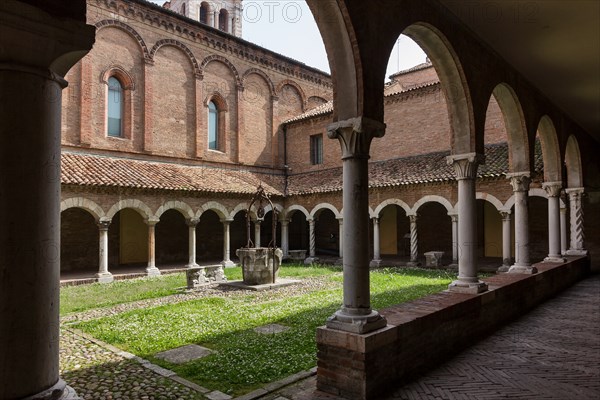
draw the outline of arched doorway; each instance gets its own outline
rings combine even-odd
[[[60,261],[60,265],[61,279],[68,279],[82,277],[92,277],[98,272],[99,252],[99,234],[98,227],[94,218],[90,213],[83,209],[79,208],[70,208],[61,212]]]

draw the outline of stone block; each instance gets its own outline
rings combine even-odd
[[[279,268],[281,264],[283,253],[279,248],[242,248],[235,251],[240,260],[242,266],[244,283],[250,285],[257,285],[273,283],[277,279]]]
[[[432,251],[424,253],[426,260],[426,267],[431,267],[435,268],[443,266],[442,265],[442,258],[444,254],[444,252],[440,251]]]
[[[197,266],[186,269],[186,273],[187,287],[190,290],[212,283],[226,282],[227,280],[224,273],[223,266]]]

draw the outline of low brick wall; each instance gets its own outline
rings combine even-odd
[[[502,274],[485,279],[491,290],[478,295],[459,294],[446,291],[411,302],[388,308],[380,311],[388,320],[388,327],[366,335],[361,335],[338,331],[322,327],[317,330],[318,357],[317,386],[320,390],[350,399],[375,399],[401,384],[410,380],[420,373],[437,365],[495,330],[500,326],[522,315],[541,302],[555,295],[586,276],[590,268],[589,257],[569,257],[565,264],[536,264],[539,272],[534,275]]]

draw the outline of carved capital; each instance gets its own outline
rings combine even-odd
[[[583,188],[566,188],[565,191],[569,197],[570,200],[576,199],[579,200],[584,193],[585,189]]]
[[[145,222],[149,227],[154,227],[159,221],[160,223],[160,219],[152,218],[148,218]]]
[[[447,157],[447,164],[454,166],[457,180],[470,179],[475,179],[477,176],[477,170],[479,165],[485,163],[485,156],[481,154],[475,153],[468,153],[464,154],[456,155],[451,155]]]
[[[418,218],[418,216],[416,215],[410,215],[408,216],[411,224],[415,224],[417,222]]]
[[[384,136],[386,127],[385,123],[363,117],[360,117],[334,123],[328,126],[328,137],[332,139],[338,139],[340,143],[342,152],[342,159],[355,158],[369,158],[370,145],[373,138],[379,138]]]
[[[191,219],[187,219],[186,222],[187,226],[193,228],[199,223],[199,219],[197,218],[189,218]]]
[[[451,222],[455,222],[454,223],[458,222],[458,214],[453,214],[449,215],[451,219]]]
[[[506,175],[510,182],[513,188],[513,192],[528,192],[530,186],[531,180],[529,172],[524,172],[520,173],[510,173]]]
[[[549,197],[559,197],[561,193],[562,187],[562,182],[544,182],[541,187],[545,190]]]
[[[500,211],[500,215],[501,215],[503,221],[510,221],[511,219],[511,212],[509,211]]]
[[[108,231],[111,221],[110,219],[100,219],[102,220],[98,221],[97,225],[101,231]]]

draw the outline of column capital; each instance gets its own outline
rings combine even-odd
[[[190,219],[186,219],[186,225],[191,228],[196,227],[200,220],[199,218],[188,218]]]
[[[507,220],[510,221],[511,219],[511,211],[509,210],[507,210],[499,211],[499,212],[502,218],[502,220],[507,221]]]
[[[458,214],[448,214],[450,217],[452,222],[458,222],[458,216],[459,218]]]
[[[545,190],[549,197],[559,197],[561,193],[562,189],[562,182],[544,182],[541,187]]]
[[[160,219],[154,218],[149,218],[145,220],[145,223],[149,226],[155,226],[159,221],[160,223]]]
[[[477,170],[479,165],[485,163],[485,156],[481,154],[475,153],[464,153],[466,154],[451,155],[446,158],[448,165],[454,166],[455,171],[457,180],[468,179],[475,179],[477,176]]]
[[[529,172],[518,172],[516,173],[510,173],[506,174],[507,179],[509,179],[512,186],[514,192],[528,192],[530,186],[531,180]]]
[[[288,225],[290,222],[290,220],[288,219],[281,219],[277,221],[280,222],[282,226],[284,225]]]
[[[381,219],[377,216],[378,217],[374,217],[370,218],[372,219],[374,224],[378,224],[379,223],[379,219]]]
[[[340,143],[342,152],[342,159],[355,158],[369,158],[370,145],[373,138],[379,138],[384,136],[386,127],[384,123],[364,117],[358,117],[330,124],[327,129],[329,139],[338,139]]]
[[[101,231],[104,230],[108,230],[110,225],[112,221],[111,219],[100,219],[97,223],[97,225]]]
[[[565,189],[565,191],[569,196],[570,198],[572,195],[576,195],[575,196],[584,194],[585,190],[583,187],[579,187],[581,188],[569,188]]]

